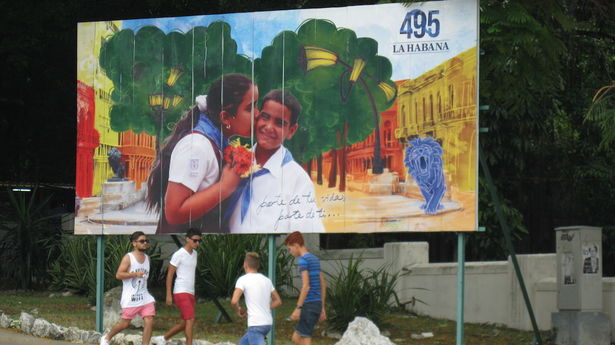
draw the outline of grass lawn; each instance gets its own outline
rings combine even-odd
[[[49,292],[0,291],[0,310],[17,320],[22,311],[32,313],[33,308],[39,311],[35,316],[66,327],[73,326],[83,329],[95,329],[95,312],[91,310],[85,297],[77,296],[49,298]],[[399,312],[390,314],[384,321],[390,326],[386,328],[390,334],[390,339],[397,344],[415,344],[428,345],[437,344],[448,345],[455,344],[455,322],[411,315]],[[228,300],[221,300],[223,304],[233,319],[232,323],[214,324],[218,311],[212,302],[197,303],[197,319],[195,327],[195,337],[213,342],[228,341],[236,343],[246,330],[246,320],[238,318],[231,308]],[[519,331],[491,325],[473,324],[465,324],[465,345],[520,345],[532,344],[533,332]],[[294,328],[294,322],[286,321],[294,306],[294,299],[285,298],[281,307],[277,309],[276,320],[277,333],[276,344],[291,345],[290,338]],[[177,321],[178,311],[173,307],[168,307],[162,303],[158,303],[154,329],[154,335],[162,334]],[[319,325],[311,344],[318,345],[335,345],[336,339],[320,336],[327,323]],[[417,340],[411,339],[411,333],[433,332],[434,338]],[[548,333],[543,333],[543,342],[549,337]],[[127,332],[139,332],[139,329]]]

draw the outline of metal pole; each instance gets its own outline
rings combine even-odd
[[[502,228],[506,245],[509,252],[522,293],[525,303],[532,325],[534,332],[535,342],[541,345],[543,344],[542,340],[535,316],[519,265],[513,245],[510,230],[504,214],[501,207],[495,185],[492,178],[489,168],[482,152],[479,152],[479,159],[487,183],[487,187],[490,193],[491,199],[495,207],[497,217]]]
[[[268,276],[272,282],[275,287],[276,281],[276,256],[277,258],[275,239],[277,235],[269,234],[268,237]],[[275,345],[275,337],[276,313],[275,309],[271,310],[272,316],[272,325],[271,330],[267,339],[267,345]]]
[[[103,235],[97,235],[97,250],[96,273],[96,331],[102,333],[103,333],[104,299],[104,254],[105,248]]]
[[[458,260],[457,283],[457,301],[456,334],[456,345],[464,345],[464,300],[465,268],[465,234],[461,232],[457,234],[458,243],[457,254]]]

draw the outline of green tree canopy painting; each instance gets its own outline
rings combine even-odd
[[[185,33],[173,32],[166,34],[157,27],[150,26],[142,28],[136,33],[129,29],[123,30],[115,34],[103,43],[100,53],[100,64],[108,77],[112,80],[114,87],[112,94],[113,105],[110,114],[112,130],[120,132],[131,130],[139,133],[143,132],[163,138],[169,133],[175,123],[187,109],[196,95],[205,93],[213,81],[224,73],[238,73],[249,74],[251,63],[247,57],[237,54],[237,44],[230,36],[231,28],[226,22],[215,22],[207,27],[198,26]]]
[[[358,38],[353,30],[336,27],[334,23],[325,20],[311,19],[303,23],[296,32],[284,31],[274,38],[271,45],[264,48],[261,57],[255,60],[256,80],[263,95],[267,90],[283,88],[287,89],[297,96],[303,107],[302,115],[299,121],[299,131],[287,145],[298,161],[304,162],[330,150],[341,149],[340,162],[340,172],[344,175],[345,152],[344,148],[348,145],[365,140],[376,128],[376,138],[374,164],[374,172],[381,172],[379,134],[379,112],[386,110],[392,105],[396,95],[396,85],[391,81],[392,67],[388,59],[377,55],[377,42],[370,38]]]

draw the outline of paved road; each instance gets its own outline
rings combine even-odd
[[[0,328],[0,345],[75,345],[75,343],[70,343],[70,342],[50,340],[31,336],[23,334],[14,330],[8,329]]]

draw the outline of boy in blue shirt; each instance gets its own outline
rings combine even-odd
[[[302,234],[296,231],[287,236],[284,242],[290,254],[297,258],[302,284],[301,290],[296,304],[296,308],[290,316],[291,320],[299,321],[291,340],[298,345],[310,345],[314,327],[317,322],[326,320],[325,302],[326,296],[326,283],[320,268],[320,260],[306,249]]]

